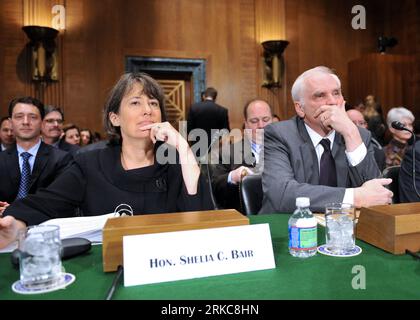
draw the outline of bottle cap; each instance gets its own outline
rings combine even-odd
[[[306,197],[300,197],[296,198],[296,206],[299,207],[309,207],[310,203],[310,198]]]

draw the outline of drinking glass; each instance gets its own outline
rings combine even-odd
[[[51,225],[43,225],[41,226],[31,226],[20,231],[18,236],[19,244],[19,253],[20,281],[23,287],[30,289],[39,289],[52,288],[60,284],[63,280],[63,276],[61,259],[62,247],[59,231],[59,226]]]
[[[355,209],[351,204],[341,203],[331,203],[326,205],[325,213],[326,229],[326,246],[328,250],[334,254],[341,255],[350,254],[355,247],[355,235],[354,231],[355,213]]]

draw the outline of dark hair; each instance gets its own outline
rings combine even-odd
[[[82,128],[84,129],[80,129],[80,133],[83,131],[85,131],[89,132],[89,136],[90,136],[88,143],[89,144],[91,144],[93,141],[93,135],[91,130],[87,128]]]
[[[271,115],[273,116],[273,112],[272,107],[266,100],[258,98],[257,98],[247,101],[243,109],[243,113],[245,121],[247,118],[247,111],[251,103],[259,101],[264,102],[269,106]]]
[[[0,127],[1,127],[4,121],[9,120],[11,119],[8,117],[2,117],[0,120]]]
[[[45,115],[43,116],[45,116],[50,113],[55,111],[56,112],[60,113],[63,121],[64,119],[64,114],[61,108],[56,106],[50,105],[45,105],[44,109]]]
[[[110,112],[117,114],[119,113],[122,99],[132,88],[135,83],[139,83],[143,88],[143,93],[149,97],[158,100],[161,112],[162,121],[166,121],[164,94],[162,89],[158,83],[152,77],[145,73],[139,72],[135,72],[133,73],[127,73],[122,76],[110,92],[104,108],[103,116],[104,128],[109,137],[110,142],[115,144],[116,143],[121,144],[121,129],[112,125],[109,116]]]
[[[208,97],[213,98],[211,99],[215,101],[217,97],[217,93],[218,94],[216,89],[212,87],[208,87],[204,92],[204,97]]]
[[[20,103],[33,105],[38,108],[39,111],[41,116],[41,119],[43,119],[45,115],[43,103],[39,100],[35,98],[28,96],[24,96],[26,97],[21,97],[13,99],[10,103],[9,106],[8,111],[10,119],[12,116],[13,110],[16,104]]]
[[[63,127],[64,137],[65,135],[65,134],[68,130],[73,129],[77,129],[80,135],[80,131],[79,127],[72,123],[69,123],[64,126]]]

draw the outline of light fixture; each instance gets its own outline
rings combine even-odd
[[[38,26],[24,26],[22,28],[30,40],[29,44],[31,51],[31,74],[32,80],[44,82],[54,81],[58,81],[58,70],[57,53],[55,39],[59,31],[50,27]]]
[[[386,48],[390,48],[395,46],[398,42],[396,38],[393,37],[389,38],[383,36],[379,36],[381,37],[378,37],[378,49],[381,54],[385,54],[386,50]]]
[[[262,45],[264,49],[263,57],[264,65],[264,74],[263,87],[271,88],[272,87],[282,87],[282,80],[284,72],[284,65],[283,52],[289,43],[289,41],[283,40],[271,40],[262,42]]]

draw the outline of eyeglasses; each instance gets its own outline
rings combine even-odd
[[[360,126],[363,127],[367,125],[367,122],[365,121],[353,121],[353,122],[356,126]]]
[[[55,124],[53,123],[57,122],[57,124],[63,124],[64,121],[61,119],[45,119],[45,122],[49,124]]]

